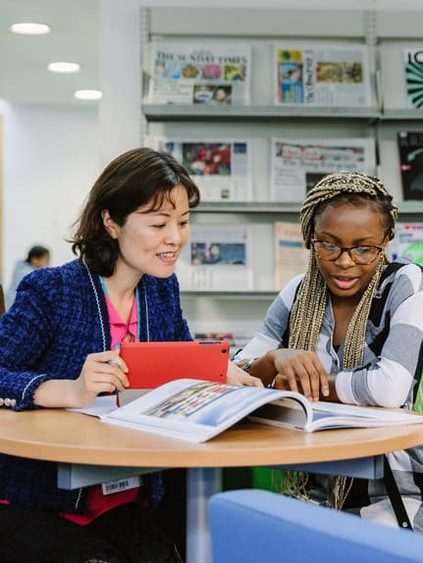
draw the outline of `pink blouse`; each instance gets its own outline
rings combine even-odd
[[[138,502],[139,496],[139,487],[132,488],[124,491],[106,495],[103,494],[101,484],[90,487],[87,499],[87,510],[86,514],[61,513],[61,516],[79,525],[83,526],[87,525],[104,513],[120,505]],[[137,309],[137,300],[134,298],[128,325],[123,321],[108,297],[106,296],[107,309],[110,321],[111,343],[111,348],[114,349],[122,342],[137,341],[138,324]]]

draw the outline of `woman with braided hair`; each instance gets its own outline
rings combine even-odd
[[[291,280],[269,308],[263,327],[237,357],[240,364],[265,384],[301,392],[312,400],[330,400],[353,404],[411,408],[423,365],[423,278],[421,268],[414,264],[389,264],[385,252],[388,242],[393,238],[397,211],[391,196],[379,179],[355,172],[339,172],[323,177],[308,194],[300,210],[301,226],[305,245],[310,251],[307,273]],[[421,504],[423,487],[423,447],[411,451],[389,454],[389,461],[414,528],[423,530],[423,508]],[[366,482],[365,495],[359,494],[356,505],[362,507],[361,515],[386,520],[391,512],[382,481]]]

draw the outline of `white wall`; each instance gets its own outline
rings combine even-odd
[[[4,147],[3,210],[4,216],[3,246],[4,258],[2,282],[7,288],[15,261],[24,257],[29,247],[37,243],[48,246],[52,252],[52,265],[58,265],[72,258],[70,246],[65,240],[69,235],[71,225],[77,217],[80,206],[100,171],[99,142],[99,130],[96,104],[80,108],[50,108],[39,106],[8,106],[4,103],[0,106],[4,127]]]

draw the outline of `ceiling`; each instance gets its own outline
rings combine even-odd
[[[98,57],[99,13],[101,2],[114,2],[130,4],[136,9],[141,5],[183,7],[210,7],[210,0],[0,0],[0,98],[15,104],[68,105],[79,105],[83,103],[93,103],[74,100],[73,92],[78,89],[101,89],[98,76]],[[306,8],[359,9],[398,9],[398,0],[260,0],[259,4],[260,8]],[[49,23],[53,31],[47,36],[19,36],[8,31],[13,22],[29,22]],[[78,62],[83,67],[79,73],[63,75],[47,71],[47,63],[56,61]],[[213,6],[258,8],[258,0],[214,0]],[[423,0],[401,0],[401,10],[423,10]]]
[[[73,92],[78,89],[99,89],[98,76],[98,16],[100,0],[0,0],[0,97],[12,103],[21,104],[41,104],[45,105],[82,104],[73,98]],[[27,36],[17,35],[9,31],[10,25],[15,22],[27,22],[48,23],[52,29],[50,34],[43,36]],[[49,72],[46,64],[55,61],[63,61],[78,62],[82,67],[81,72],[74,74],[61,74]]]

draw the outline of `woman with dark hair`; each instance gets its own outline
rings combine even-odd
[[[39,268],[46,267],[49,265],[50,257],[50,251],[45,246],[38,245],[31,247],[25,260],[21,260],[16,263],[12,276],[12,280],[6,296],[6,305],[9,307],[13,303],[18,285],[24,276]]]
[[[183,167],[170,156],[145,148],[127,151],[108,165],[93,186],[81,215],[72,243],[78,259],[60,267],[37,270],[24,279],[18,289],[15,303],[0,320],[0,394],[2,407],[20,410],[43,407],[82,407],[88,405],[101,393],[124,389],[128,384],[125,364],[119,355],[118,346],[125,341],[181,341],[192,340],[181,310],[178,283],[174,274],[175,264],[188,238],[190,209],[199,203],[199,191]],[[174,546],[150,520],[140,507],[155,505],[163,496],[161,475],[157,474],[119,484],[118,493],[106,494],[107,488],[100,486],[70,491],[57,489],[56,463],[0,455],[0,559],[3,563],[23,561],[42,562],[167,562],[180,561]],[[236,381],[238,368],[232,367],[232,381]]]

